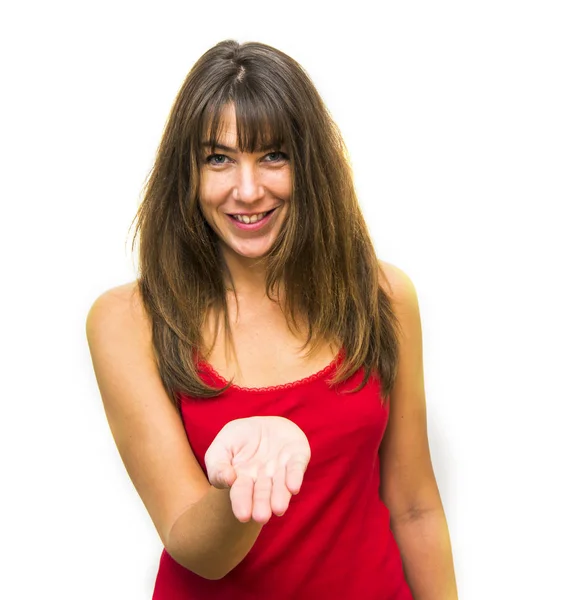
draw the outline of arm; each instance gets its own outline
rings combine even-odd
[[[240,523],[232,512],[228,491],[211,487],[190,446],[179,414],[167,395],[161,381],[152,349],[150,324],[135,286],[128,284],[102,294],[92,305],[87,318],[86,331],[94,369],[109,425],[124,465],[152,520],[167,551],[182,566],[207,579],[219,579],[241,562],[255,542],[262,526],[256,522]]]
[[[381,497],[389,510],[391,518],[391,527],[400,550],[406,576],[415,600],[458,600],[450,539],[446,520],[432,466],[427,435],[426,408],[424,385],[421,324],[416,291],[411,281],[405,273],[392,265],[381,263],[390,286],[384,288],[390,295],[401,325],[399,361],[397,378],[390,396],[390,417],[380,450],[381,464]]]
[[[229,489],[219,489],[209,486],[208,492],[198,501],[192,505],[175,520],[168,535],[167,551],[179,564],[209,579],[220,579],[241,562],[253,546],[263,526],[252,520],[246,523],[240,522],[233,514]],[[214,569],[208,571],[208,565],[214,565]]]

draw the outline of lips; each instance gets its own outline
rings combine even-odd
[[[227,215],[229,219],[230,223],[238,229],[246,231],[255,231],[260,229],[266,226],[272,219],[277,207],[269,211],[265,211],[265,216],[261,219],[253,223],[245,223],[240,221],[231,215]]]
[[[279,207],[275,207],[266,211],[258,211],[254,213],[250,214],[246,213],[231,213],[227,215],[233,217],[238,216],[242,216],[246,215],[250,217],[254,215],[265,213],[265,216],[268,216],[268,214],[274,211],[274,210]]]

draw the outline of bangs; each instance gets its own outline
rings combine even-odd
[[[262,93],[258,96],[253,90],[240,86],[234,91],[233,98],[225,99],[211,106],[207,105],[202,116],[202,131],[201,144],[208,143],[214,153],[216,145],[221,144],[221,137],[224,131],[223,118],[223,112],[227,105],[233,103],[235,112],[237,129],[237,147],[239,151],[252,153],[274,148],[278,149],[290,140],[290,122],[286,108],[280,103],[278,98],[269,98]]]

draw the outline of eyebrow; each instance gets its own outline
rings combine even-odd
[[[234,153],[238,152],[238,148],[233,148],[222,144],[216,143],[215,148],[226,151]],[[257,148],[257,152],[262,152],[266,150],[278,147],[274,144],[266,144],[268,145],[263,145]],[[212,147],[210,141],[205,141],[200,145],[203,147]]]

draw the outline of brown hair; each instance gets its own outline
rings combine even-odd
[[[152,323],[152,344],[166,391],[179,408],[178,392],[201,398],[214,397],[229,387],[214,388],[203,383],[198,373],[196,353],[202,349],[202,326],[210,308],[223,315],[227,334],[230,340],[225,279],[230,277],[217,243],[217,236],[204,219],[197,199],[203,135],[215,145],[219,139],[222,109],[232,102],[236,111],[238,149],[251,152],[269,142],[274,146],[285,144],[291,163],[293,185],[288,215],[273,246],[264,258],[266,268],[266,292],[271,300],[282,282],[284,289],[283,308],[289,327],[298,329],[296,315],[302,315],[308,329],[306,344],[311,355],[323,341],[338,341],[346,354],[329,385],[339,383],[364,366],[361,389],[375,372],[380,375],[382,396],[386,400],[392,388],[397,371],[398,323],[389,297],[378,283],[382,274],[355,192],[347,151],[339,130],[306,72],[297,62],[279,50],[261,43],[224,40],[205,52],[190,70],[173,104],[153,166],[144,188],[144,197],[135,217],[137,221],[133,242],[140,235],[138,284],[143,303]]]

